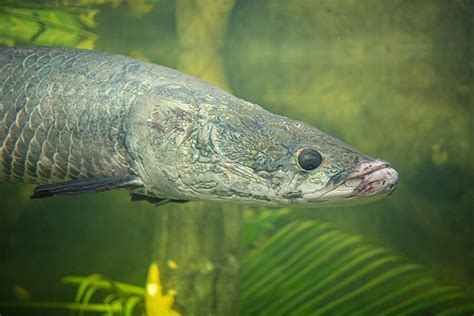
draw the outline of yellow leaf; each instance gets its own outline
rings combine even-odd
[[[170,269],[175,270],[179,269],[178,268],[178,266],[176,262],[176,261],[170,259],[170,260],[167,261],[167,265]]]
[[[146,308],[146,315],[149,316],[164,315],[177,316],[181,315],[177,311],[173,310],[172,307],[176,293],[177,291],[171,290],[165,295],[163,295],[163,288],[160,282],[160,275],[158,265],[154,263],[150,265],[147,279],[146,290],[145,302]]]
[[[153,4],[147,3],[151,1],[141,0],[128,0],[128,4],[135,16],[140,17],[148,13],[152,10],[153,6]]]
[[[137,49],[136,49],[129,52],[128,55],[134,58],[147,62],[151,62],[151,60],[146,56],[144,54],[141,50]]]
[[[97,8],[92,10],[90,10],[86,13],[80,14],[79,17],[80,21],[85,25],[88,27],[95,27],[96,25],[96,23],[95,18],[98,12]]]
[[[90,50],[94,49],[96,39],[94,38],[87,38],[79,42],[76,46],[76,48],[86,49]]]

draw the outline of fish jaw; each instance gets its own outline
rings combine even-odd
[[[355,196],[367,197],[379,195],[388,195],[394,192],[398,183],[398,173],[389,163],[382,161],[374,161],[370,162],[364,162],[359,165],[358,169],[348,177],[354,176],[353,177],[360,180],[360,184],[352,191]]]
[[[396,188],[398,183],[398,172],[388,163],[382,160],[362,160],[355,168],[347,171],[348,175],[337,183],[333,183],[328,189],[323,192],[309,192],[303,194],[303,198],[310,203],[314,202],[323,203],[329,203],[338,205],[347,202],[351,202],[351,204],[362,204],[392,194]]]

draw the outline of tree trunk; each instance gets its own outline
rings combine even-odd
[[[174,307],[184,315],[239,315],[239,261],[241,214],[238,206],[200,202],[191,203],[170,205],[157,210],[156,230],[153,243],[153,258],[159,265],[162,275],[162,281],[165,291],[172,289],[177,291],[176,302]]]

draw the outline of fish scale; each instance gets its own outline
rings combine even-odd
[[[44,183],[73,178],[82,178],[94,176],[125,175],[130,173],[130,166],[122,137],[117,126],[123,123],[130,104],[127,99],[117,98],[113,85],[124,78],[126,74],[117,75],[123,68],[123,59],[103,54],[63,49],[33,48],[1,48],[0,53],[1,110],[3,121],[0,130],[0,137],[2,164],[0,177],[6,180],[39,183]],[[134,93],[133,88],[126,93]]]

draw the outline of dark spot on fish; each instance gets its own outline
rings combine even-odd
[[[253,197],[256,199],[266,201],[270,201],[272,200],[268,197],[263,195],[254,195]]]
[[[302,191],[292,191],[285,193],[281,196],[287,199],[297,199],[302,197]]]
[[[127,69],[126,67],[127,72],[136,72],[140,69],[140,65],[138,64],[130,64],[132,65],[128,65]]]
[[[345,169],[340,171],[333,176],[331,178],[329,185],[333,185],[345,179],[353,170],[354,169]]]

